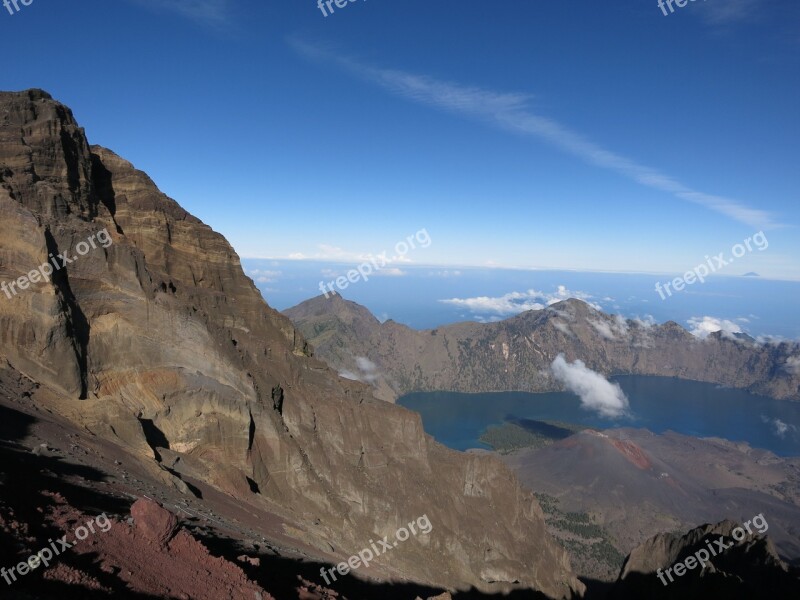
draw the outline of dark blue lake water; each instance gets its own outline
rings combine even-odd
[[[560,392],[534,394],[517,392],[470,394],[442,392],[408,394],[399,400],[398,404],[420,413],[426,431],[442,444],[457,450],[486,447],[477,440],[487,426],[515,419],[535,419],[560,421],[602,428],[623,427],[646,428],[658,434],[668,430],[699,437],[719,437],[735,441],[744,441],[755,447],[768,449],[781,456],[800,456],[800,403],[777,400],[711,384],[661,377],[635,376],[619,376],[611,379],[620,385],[630,400],[631,417],[617,419],[603,418],[582,408],[578,397],[572,393]]]

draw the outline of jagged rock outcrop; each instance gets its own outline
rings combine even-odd
[[[742,535],[746,531],[734,532],[740,525],[731,521],[724,521],[715,525],[708,524],[693,529],[684,535],[658,534],[631,552],[622,568],[619,579],[609,595],[609,600],[669,599],[702,600],[709,598],[728,598],[740,600],[774,600],[796,598],[800,592],[800,572],[781,561],[768,537],[758,535],[756,528],[751,525],[752,535]],[[685,564],[676,575],[674,566],[678,563]],[[664,573],[671,567],[669,574]]]
[[[568,597],[584,588],[571,571],[566,554],[546,532],[539,505],[495,459],[449,452],[425,435],[417,414],[374,399],[367,385],[342,380],[312,356],[304,339],[286,318],[268,307],[227,241],[160,192],[146,175],[107,149],[90,145],[68,109],[40,90],[0,94],[0,208],[3,231],[0,241],[0,282],[18,282],[15,293],[0,294],[0,358],[32,380],[62,395],[56,410],[94,434],[110,439],[160,466],[165,481],[188,493],[191,478],[206,481],[257,510],[260,505],[306,526],[286,533],[343,559],[424,514],[434,526],[431,534],[413,538],[375,561],[383,574],[452,588],[474,586],[491,591],[519,587],[539,590],[551,597]],[[31,271],[66,252],[74,260],[55,271],[48,282]]]
[[[742,388],[781,399],[800,400],[800,373],[787,359],[800,356],[797,343],[759,344],[746,336],[731,337],[718,332],[700,340],[673,321],[659,325],[607,315],[578,299],[565,300],[538,311],[529,311],[503,321],[483,324],[474,322],[458,323],[420,332],[391,320],[381,324],[367,309],[335,294],[316,297],[285,311],[315,350],[316,354],[341,373],[372,384],[381,398],[390,401],[412,391],[456,391],[461,392],[518,391],[539,392],[559,389],[548,368],[560,352],[569,360],[581,359],[590,368],[605,374],[633,374],[669,376]],[[367,359],[376,366],[366,373],[359,369],[358,358]]]

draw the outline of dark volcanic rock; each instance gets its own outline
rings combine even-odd
[[[617,582],[608,600],[670,599],[697,600],[712,598],[729,598],[739,600],[781,600],[798,597],[800,593],[800,573],[780,560],[768,538],[752,534],[738,543],[730,536],[739,525],[729,520],[713,525],[703,525],[682,536],[658,534],[633,551],[628,557]],[[663,583],[658,575],[658,568],[661,572],[693,556],[695,566],[680,576],[670,573],[674,581],[663,575]],[[712,557],[701,570],[696,553],[705,549],[705,555],[710,555],[709,546],[718,550],[717,540],[732,546]]]

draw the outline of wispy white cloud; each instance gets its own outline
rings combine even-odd
[[[785,368],[791,374],[800,375],[800,356],[792,356],[786,359]]]
[[[614,321],[615,329],[623,336],[627,335],[629,331],[629,327],[627,319],[621,315],[618,314],[614,316]]]
[[[434,79],[430,77],[394,70],[371,67],[345,57],[334,51],[291,39],[290,43],[295,50],[307,57],[315,60],[335,63],[340,67],[403,98],[450,112],[487,121],[510,132],[535,137],[586,162],[615,172],[641,185],[670,194],[679,199],[697,204],[758,229],[774,228],[780,226],[769,212],[747,206],[740,201],[699,191],[685,185],[665,174],[604,148],[554,120],[537,114],[530,109],[531,96],[526,94],[497,92]]]
[[[468,298],[455,298],[439,300],[439,302],[467,309],[476,314],[492,314],[508,316],[531,310],[540,310],[558,302],[571,298],[576,298],[586,301],[593,297],[583,292],[570,290],[561,284],[554,293],[548,293],[531,289],[524,292],[513,292],[497,297],[489,297],[485,296]],[[592,304],[595,309],[600,310],[600,305]]]
[[[617,339],[617,336],[624,338],[628,336],[630,329],[627,319],[619,314],[615,314],[611,320],[603,315],[598,315],[597,318],[588,318],[587,322],[604,338],[612,341]]]
[[[228,24],[231,13],[232,0],[129,0],[134,3],[154,11],[169,11],[203,24],[219,27]]]
[[[595,411],[601,416],[609,418],[617,418],[625,416],[628,412],[629,402],[626,396],[618,384],[613,384],[600,374],[588,368],[580,359],[572,363],[567,362],[562,354],[559,354],[551,365],[551,371],[556,380],[560,382],[570,391],[578,395],[584,408]]]
[[[401,277],[406,276],[408,272],[396,267],[387,267],[376,270],[368,276],[372,277]],[[327,280],[332,280],[345,275],[353,269],[344,268],[336,269],[325,268],[320,271],[323,278]]]
[[[608,340],[615,340],[616,338],[609,323],[599,319],[587,319],[587,322],[604,338]]]
[[[254,269],[246,272],[256,283],[274,283],[282,275],[281,271]]]
[[[638,326],[645,329],[649,329],[657,324],[656,319],[651,315],[647,314],[642,318],[637,316],[632,319]]]
[[[502,317],[496,315],[492,316],[476,316],[475,319],[478,322],[483,324],[494,323],[501,321]]]
[[[312,253],[301,253],[299,252],[288,255],[287,260],[315,260],[331,262],[350,263],[354,264],[367,263],[373,263],[374,265],[407,264],[414,262],[405,255],[389,255],[386,251],[378,255],[371,253],[358,252],[327,244],[316,244],[317,251]]]
[[[359,369],[363,374],[365,380],[371,382],[378,378],[379,374],[377,365],[366,357],[356,357],[356,362]]]
[[[794,436],[798,431],[798,427],[795,425],[787,423],[778,418],[771,418],[761,414],[762,421],[767,424],[772,425],[774,435],[782,439],[784,439],[787,433],[790,433]]]
[[[462,275],[462,271],[458,270],[441,270],[439,271],[431,271],[426,274],[430,277],[449,278],[454,277],[459,277]]]
[[[715,25],[726,25],[750,19],[759,5],[759,0],[720,0],[722,1],[706,2],[698,7],[708,22]]]
[[[358,373],[348,370],[343,370],[339,372],[340,376],[346,379],[368,383],[373,383],[381,376],[377,365],[366,357],[355,357]]]
[[[361,381],[360,376],[356,374],[349,370],[344,369],[338,372],[338,375],[343,378],[353,381]]]
[[[734,321],[708,316],[702,317],[693,317],[687,320],[687,322],[691,328],[690,333],[698,338],[705,339],[712,333],[721,331],[724,336],[735,339],[734,334],[742,333],[741,327]]]
[[[502,315],[511,315],[530,310],[540,310],[547,305],[537,300],[541,297],[541,293],[531,290],[527,292],[512,292],[499,297],[489,297],[485,296],[468,298],[454,298],[438,300],[442,303],[464,308],[474,313],[494,313]]]
[[[575,337],[574,333],[571,330],[568,324],[560,321],[554,320],[551,324],[557,329],[566,335],[570,337]]]
[[[393,267],[389,268],[384,268],[376,271],[371,275],[374,277],[379,277],[383,276],[388,277],[399,277],[406,276],[407,272],[399,268]]]

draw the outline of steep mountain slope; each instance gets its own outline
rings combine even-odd
[[[769,536],[785,559],[800,564],[800,458],[779,458],[767,450],[754,449],[745,444],[716,439],[699,439],[670,432],[659,436],[646,430],[622,428],[597,432],[586,430],[541,449],[517,451],[503,459],[516,472],[522,482],[535,492],[558,498],[563,511],[590,511],[615,539],[617,548],[625,554],[651,536],[664,531],[673,531],[705,522],[713,522],[727,518],[748,519],[755,512],[763,512],[769,522]]]
[[[160,192],[146,175],[107,149],[89,146],[71,111],[40,90],[0,94],[0,206],[4,229],[0,241],[0,281],[18,283],[7,296],[0,296],[0,352],[11,368],[50,390],[59,399],[50,406],[93,434],[121,445],[159,471],[164,482],[189,495],[191,479],[206,482],[256,510],[265,510],[306,526],[302,531],[286,528],[298,541],[341,560],[425,514],[434,526],[431,534],[414,538],[375,560],[376,570],[362,569],[364,576],[390,576],[449,587],[475,587],[493,591],[517,586],[539,590],[551,597],[567,597],[584,588],[571,572],[567,556],[545,531],[540,508],[531,494],[522,490],[510,471],[491,458],[453,453],[425,436],[418,415],[374,399],[367,385],[340,379],[314,357],[289,320],[267,306],[252,281],[245,277],[235,253],[225,240]],[[50,260],[62,265],[49,277],[32,272]]]
[[[538,392],[559,389],[548,368],[559,352],[569,360],[582,359],[589,368],[607,374],[635,374],[670,376],[743,388],[777,398],[800,400],[800,372],[787,366],[787,359],[800,355],[800,349],[795,343],[759,344],[746,336],[735,338],[716,333],[701,341],[674,322],[654,325],[604,314],[580,300],[570,299],[538,311],[529,311],[500,322],[484,324],[467,322],[419,332],[392,321],[381,324],[368,310],[337,295],[317,297],[284,311],[323,359],[340,372],[350,373],[375,386],[384,398],[391,399],[412,391],[457,391],[461,392],[522,391]],[[359,368],[358,358],[371,362],[367,372]]]
[[[736,530],[741,525],[728,520],[713,525],[707,524],[693,529],[684,535],[660,534],[653,537],[632,552],[627,559],[616,585],[609,596],[610,600],[668,599],[703,600],[707,598],[726,598],[738,600],[772,600],[796,598],[800,589],[800,571],[791,568],[779,559],[770,540],[754,532],[743,538]],[[686,564],[681,570],[675,571],[673,566],[679,562]],[[664,572],[671,568],[676,572],[668,575]],[[698,563],[701,558],[705,568]]]

